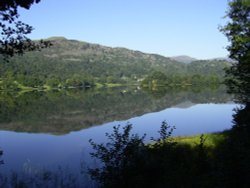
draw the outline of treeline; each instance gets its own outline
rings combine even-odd
[[[153,88],[161,86],[184,86],[188,85],[201,86],[208,86],[221,84],[223,81],[224,80],[223,77],[214,74],[210,75],[203,75],[199,74],[189,75],[177,75],[171,74],[173,75],[168,75],[162,72],[158,71],[154,71],[145,78],[143,79],[141,83],[142,87]]]
[[[16,89],[24,89],[33,88],[43,89],[48,88],[46,89],[55,88],[65,88],[78,87],[76,88],[84,87],[84,88],[88,87],[92,87],[95,85],[95,81],[93,77],[90,75],[83,75],[75,74],[68,78],[63,78],[55,76],[48,77],[44,76],[37,75],[37,76],[33,75],[19,74],[16,75],[10,74],[0,79],[0,88],[1,90]]]

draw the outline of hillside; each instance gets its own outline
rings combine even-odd
[[[189,56],[183,55],[179,56],[174,56],[170,58],[172,59],[179,62],[186,63],[190,63],[194,61],[196,61],[198,60]]]
[[[87,85],[91,85],[95,83],[124,83],[134,81],[145,78],[150,73],[154,71],[160,71],[169,76],[176,75],[196,75],[194,74],[216,75],[223,76],[223,69],[231,64],[227,62],[219,60],[209,61],[198,61],[187,64],[176,61],[170,58],[155,54],[147,54],[139,51],[135,51],[123,48],[114,48],[73,40],[69,40],[62,37],[53,37],[48,39],[53,43],[52,47],[36,52],[29,52],[22,56],[13,57],[8,63],[4,62],[0,63],[0,85],[2,83],[14,81],[21,85],[34,87],[44,85],[49,85],[57,87],[59,85],[78,86]]]

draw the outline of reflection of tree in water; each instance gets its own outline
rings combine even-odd
[[[0,165],[4,164],[4,162],[2,158],[3,152],[3,151],[0,147]]]
[[[95,188],[97,187],[96,182],[92,181],[87,173],[88,167],[84,157],[79,163],[79,168],[73,168],[70,166],[64,165],[52,166],[54,165],[42,166],[28,159],[22,164],[20,169],[15,169],[7,170],[1,168],[1,162],[0,165],[0,188],[46,188],[77,188],[84,187]],[[0,152],[0,162],[1,160],[1,155],[4,154]],[[1,148],[0,149],[2,152]]]
[[[191,86],[183,87],[162,87],[154,88],[154,90],[150,89],[146,89],[144,88],[145,92],[146,92],[156,99],[161,100],[161,103],[168,104],[167,107],[169,107],[177,105],[180,103],[187,101],[187,100],[195,104],[216,103],[224,103],[231,102],[233,99],[233,95],[229,95],[227,92],[226,86],[224,85],[218,85],[215,87],[199,87],[195,86],[195,87]]]
[[[195,88],[191,87],[183,88],[168,88],[157,88],[153,91],[149,90],[137,90],[133,88],[122,88],[95,90],[80,90],[74,89],[70,90],[47,92],[7,93],[0,94],[0,128],[3,130],[10,130],[28,132],[45,132],[55,134],[64,134],[74,130],[78,130],[89,127],[94,125],[98,125],[115,120],[123,120],[142,115],[146,113],[159,111],[179,104],[188,101],[192,103],[225,103],[232,100],[232,96],[227,94],[223,86],[214,90],[210,88]]]
[[[44,169],[42,170],[34,171],[27,173],[23,173],[25,172],[19,173],[14,171],[10,172],[7,176],[6,174],[2,175],[0,173],[0,187],[3,188],[13,187],[18,188],[31,188],[35,187],[44,188],[44,187],[49,188],[66,188],[93,187],[97,187],[95,182],[90,182],[90,180],[84,176],[87,176],[85,175],[80,173],[76,174],[69,172],[67,168],[58,167],[56,170],[48,170]]]

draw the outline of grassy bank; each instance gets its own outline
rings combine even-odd
[[[201,140],[201,136],[203,135],[204,143],[204,145],[205,147],[213,149],[214,148],[219,144],[225,140],[228,134],[228,131],[224,131],[222,132],[212,133],[206,134],[201,134],[189,136],[182,136],[174,137],[173,140],[174,141],[178,144],[185,144],[191,146],[192,148],[200,144]]]

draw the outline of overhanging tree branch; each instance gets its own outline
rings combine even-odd
[[[19,20],[18,6],[19,7],[27,9],[29,9],[30,8],[32,4],[41,2],[39,1],[41,0],[1,0],[0,3],[0,30],[1,34],[0,43],[0,54],[4,55],[6,57],[10,57],[16,54],[22,54],[27,51],[39,50],[43,48],[51,46],[51,43],[48,41],[43,41],[43,40],[35,42],[31,40],[26,36],[31,33],[34,28],[31,26]]]

